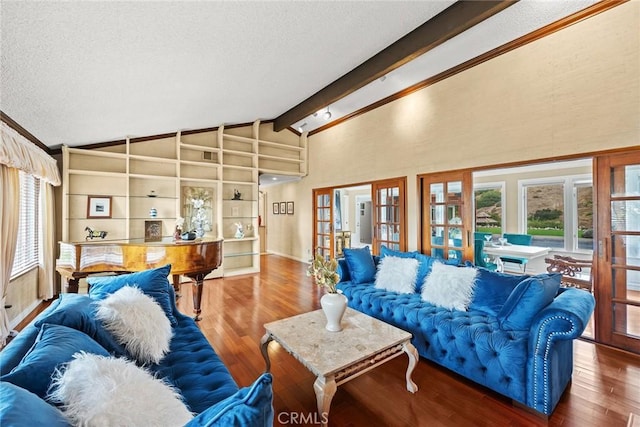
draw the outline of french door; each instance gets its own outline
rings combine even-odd
[[[406,219],[405,198],[406,178],[401,178],[375,182],[372,184],[373,204],[373,227],[374,231],[373,240],[373,254],[380,254],[380,247],[384,245],[393,250],[406,251]]]
[[[431,256],[447,259],[457,258],[460,263],[464,260],[473,260],[473,242],[471,238],[473,230],[473,188],[471,171],[455,171],[453,172],[429,174],[419,176],[419,181],[421,192],[421,251]]]
[[[597,341],[640,354],[640,150],[627,153],[598,156],[594,159],[594,169],[596,173],[595,192],[597,196],[596,225],[597,240],[596,251],[594,292],[597,300],[596,309],[596,341]]]
[[[332,257],[333,253],[332,200],[332,194],[333,192],[331,188],[313,190],[314,204],[314,255],[319,254],[326,258]]]

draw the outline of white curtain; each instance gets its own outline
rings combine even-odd
[[[40,182],[40,201],[39,208],[40,212],[39,243],[40,245],[38,273],[38,297],[47,300],[53,298],[54,294],[55,242],[55,203],[53,186],[42,180]]]
[[[0,348],[4,345],[9,334],[9,319],[4,307],[16,248],[20,200],[19,170],[38,177],[41,181],[40,201],[41,219],[39,231],[42,244],[39,256],[39,286],[38,293],[41,298],[49,299],[53,297],[54,281],[54,263],[53,259],[55,251],[54,243],[55,233],[53,186],[60,185],[61,181],[56,161],[44,151],[21,135],[4,122],[1,122],[0,166],[2,170],[0,182],[0,193],[2,193],[2,204],[0,208],[0,247],[2,251],[0,255],[0,269],[2,300],[0,307]]]
[[[2,299],[0,307],[0,348],[3,347],[10,332],[9,320],[5,308],[7,292],[15,254],[17,236],[19,213],[20,188],[19,173],[18,169],[8,167],[4,165],[0,165],[0,192],[2,195],[2,202],[0,206],[0,272]]]

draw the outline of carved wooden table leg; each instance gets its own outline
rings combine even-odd
[[[65,292],[68,293],[78,293],[79,289],[79,278],[71,277],[67,277],[66,280]]]
[[[403,343],[403,348],[404,352],[408,355],[409,360],[408,367],[406,373],[406,380],[407,390],[412,393],[417,392],[418,388],[411,378],[412,373],[418,362],[419,358],[417,350],[410,342]]]
[[[318,413],[323,426],[328,425],[329,412],[332,399],[337,389],[336,381],[333,375],[328,376],[318,376],[314,384],[314,388],[316,396],[317,402]]]
[[[203,282],[204,278],[208,272],[204,272],[202,273],[190,274],[186,275],[193,280],[192,284],[193,304],[195,316],[194,318],[195,322],[200,320],[201,306],[202,294]]]
[[[270,361],[268,353],[268,347],[269,343],[273,340],[273,337],[269,334],[267,333],[262,337],[261,342],[261,352],[266,364],[266,372],[270,372]]]
[[[172,277],[173,278],[173,282],[172,284],[175,292],[176,298],[179,298],[181,296],[180,293],[180,275],[176,274],[175,273]]]

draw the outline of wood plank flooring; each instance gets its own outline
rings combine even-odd
[[[511,404],[510,400],[421,358],[412,376],[420,390],[414,395],[406,391],[404,377],[408,358],[400,357],[339,387],[332,402],[329,420],[329,426],[574,426],[625,426],[631,412],[640,413],[640,356],[623,352],[584,341],[575,341],[573,380],[552,416],[547,420]],[[249,385],[266,368],[259,347],[264,323],[317,309],[322,293],[305,274],[306,264],[273,255],[263,255],[260,273],[205,281],[200,328],[223,360],[240,386]],[[316,414],[316,402],[313,388],[314,376],[274,341],[269,348],[274,384],[275,425],[313,425],[320,421]],[[180,311],[192,315],[191,285],[184,283],[178,303]]]

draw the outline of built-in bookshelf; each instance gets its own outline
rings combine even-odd
[[[224,239],[223,266],[213,274],[225,276],[259,271],[258,196],[259,177],[261,173],[302,176],[307,172],[307,157],[306,137],[291,138],[291,134],[279,137],[272,129],[272,125],[256,121],[252,125],[181,132],[154,137],[128,139],[122,144],[90,149],[63,147],[63,229],[62,237],[64,241],[84,241],[87,234],[85,228],[107,232],[107,239],[122,239],[145,238],[145,221],[154,220],[160,222],[162,236],[173,236],[177,217],[189,215],[189,195],[198,190],[207,196],[206,212],[209,217],[205,235]],[[88,202],[93,196],[110,203],[108,215],[88,218]],[[263,130],[272,141],[260,136]],[[238,226],[242,228],[243,234],[237,234]]]

